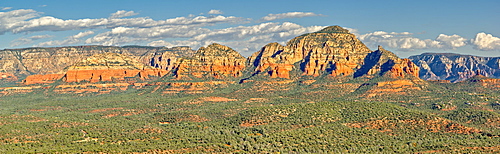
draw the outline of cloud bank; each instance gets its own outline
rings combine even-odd
[[[205,15],[190,15],[159,20],[155,20],[148,17],[140,17],[138,12],[122,10],[111,13],[107,17],[99,18],[71,19],[62,19],[50,16],[43,16],[43,13],[30,9],[19,9],[0,12],[0,35],[10,34],[15,35],[24,35],[29,34],[34,36],[28,37],[20,37],[12,40],[10,44],[12,47],[29,45],[34,46],[56,46],[79,45],[85,44],[115,46],[127,45],[174,46],[190,46],[195,49],[213,43],[220,43],[231,47],[245,55],[255,52],[267,43],[276,42],[284,44],[295,36],[320,30],[326,26],[304,26],[291,22],[274,22],[280,19],[310,17],[323,15],[310,12],[289,12],[277,14],[269,14],[257,20],[233,16],[225,16],[221,10],[211,10]],[[451,35],[439,34],[435,39],[423,39],[415,37],[413,33],[407,32],[389,32],[379,31],[363,34],[357,34],[357,29],[347,28],[354,33],[370,48],[376,48],[377,44],[393,49],[404,51],[412,51],[425,49],[444,50],[452,50],[469,45],[478,50],[500,50],[500,38],[486,33],[479,33],[471,40],[455,34]],[[78,31],[75,34],[58,39],[53,35],[48,35],[47,32],[60,32],[62,31]]]
[[[155,46],[175,46],[186,45],[196,48],[216,42],[230,46],[241,52],[254,52],[264,45],[270,42],[278,42],[282,43],[298,35],[319,30],[325,26],[314,26],[306,27],[290,22],[261,22],[253,25],[245,26],[237,26],[243,23],[250,23],[251,19],[240,17],[219,15],[224,13],[219,10],[210,10],[207,16],[199,15],[197,16],[191,15],[184,17],[178,17],[161,20],[156,20],[146,17],[132,17],[140,14],[133,11],[120,10],[110,14],[107,18],[65,20],[50,16],[42,16],[42,13],[31,9],[22,9],[5,12],[0,12],[0,36],[6,33],[17,34],[23,34],[38,33],[50,31],[68,31],[81,30],[82,32],[61,40],[51,40],[38,43],[32,46],[56,46],[80,44],[90,44],[116,46],[131,44],[145,44]],[[312,16],[318,16],[318,14],[303,12],[288,12],[290,13],[272,14],[262,18],[268,21],[286,18],[296,18]],[[21,38],[12,41],[11,46],[19,46],[33,43],[34,40],[47,39],[46,38]],[[232,24],[232,27],[224,28],[212,28],[220,24]]]
[[[368,33],[359,35],[359,39],[367,45],[372,48],[376,47],[378,45],[387,46],[387,47],[404,51],[412,51],[422,49],[445,50],[453,50],[467,45],[471,45],[474,49],[484,51],[500,51],[500,38],[496,37],[491,34],[482,33],[478,33],[474,39],[469,40],[461,36],[455,34],[453,35],[440,34],[434,39],[422,39],[414,37],[412,33],[406,32],[398,33],[394,32],[375,31],[377,32]]]

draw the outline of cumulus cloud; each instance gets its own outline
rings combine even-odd
[[[37,40],[53,37],[52,35],[37,35],[29,37],[25,38],[27,37],[23,37],[13,40],[10,44],[10,46],[13,47],[23,45],[30,44],[34,42],[36,40]]]
[[[500,38],[498,37],[496,37],[490,34],[487,34],[483,32],[476,34],[476,36],[475,38],[471,40],[471,42],[474,46],[475,49],[486,51],[493,50],[500,50]]]
[[[153,41],[147,44],[149,46],[157,46],[155,47],[163,46],[167,47],[171,46],[175,46],[171,43],[163,40],[155,40],[157,41]]]
[[[312,12],[286,12],[288,13],[274,14],[269,14],[266,16],[261,18],[261,21],[269,21],[281,19],[288,18],[298,18],[314,16],[321,16],[320,14],[316,14]]]
[[[125,27],[118,27],[114,28],[110,31],[101,33],[84,41],[88,44],[116,45],[122,45],[128,43],[139,43],[142,41],[159,39],[170,38],[190,38],[203,33],[211,31],[208,29],[199,27],[189,26],[163,26],[159,27],[141,28],[133,27],[135,28]]]
[[[13,28],[18,27],[18,24],[23,22],[28,19],[34,18],[39,16],[39,13],[33,10],[29,9],[22,9],[18,10],[15,10],[7,12],[0,12],[0,35],[2,35],[8,32],[12,31]]]
[[[455,34],[456,35],[450,35],[440,34],[437,38],[433,40],[429,39],[422,39],[414,37],[412,33],[406,32],[399,33],[395,32],[376,31],[371,33],[364,34],[359,36],[359,39],[369,46],[373,48],[377,46],[377,45],[381,45],[386,46],[390,48],[397,48],[395,49],[410,51],[418,49],[455,49],[466,45],[467,39]]]
[[[139,14],[133,11],[130,11],[120,10],[116,12],[111,14],[110,17],[111,18],[118,18],[127,17],[137,15]]]
[[[435,39],[440,43],[438,46],[438,48],[451,49],[455,49],[459,47],[465,46],[467,41],[468,40],[460,36],[455,34],[450,36],[449,35],[441,34]]]
[[[207,30],[207,32],[197,34],[188,40],[167,42],[162,40],[150,42],[150,45],[180,46],[186,45],[195,48],[208,45],[212,43],[220,43],[232,47],[236,50],[241,52],[245,55],[246,51],[252,53],[256,51],[266,44],[272,42],[276,42],[284,44],[287,41],[292,38],[305,33],[315,32],[324,28],[324,26],[316,26],[304,27],[297,24],[288,22],[282,23],[276,23],[270,22],[251,26],[241,26],[222,29]]]
[[[205,26],[220,23],[234,23],[244,21],[245,19],[238,17],[217,15],[219,16],[203,16],[183,17],[179,17],[163,20],[154,20],[148,17],[126,18],[120,18],[137,14],[132,11],[118,11],[114,13],[108,18],[88,19],[65,20],[49,16],[38,17],[42,14],[30,9],[25,10],[21,9],[22,10],[15,10],[7,12],[0,12],[0,35],[7,32],[16,33],[25,33],[45,31],[59,31],[74,30],[97,29],[112,29],[118,27],[149,27],[172,26]]]
[[[237,26],[252,20],[241,17],[214,15],[224,13],[219,10],[210,10],[207,16],[201,15],[191,15],[172,18],[161,20],[156,20],[146,17],[139,17],[123,18],[138,15],[133,11],[120,10],[110,14],[109,17],[104,18],[82,19],[73,19],[69,20],[48,16],[42,16],[42,13],[29,9],[25,10],[14,10],[6,12],[0,12],[0,35],[7,33],[17,34],[18,33],[32,33],[48,31],[58,31],[81,30],[84,32],[58,40],[47,41],[36,44],[35,46],[55,46],[81,44],[81,43],[90,44],[116,46],[131,44],[145,44],[153,46],[189,46],[196,48],[214,43],[219,43],[227,45],[238,51],[245,52],[254,52],[266,44],[272,42],[284,43],[288,40],[294,37],[302,34],[321,30],[325,26],[314,26],[306,27],[290,22],[265,22],[247,26]],[[318,16],[318,14],[307,12],[290,12],[281,14],[271,14],[261,19],[270,20],[274,20],[286,18],[296,18],[310,16]],[[220,23],[233,23],[238,25],[226,28],[214,28]],[[37,39],[35,38],[24,38],[27,39]],[[100,30],[100,34],[95,32]]]
[[[222,14],[224,13],[220,10],[211,10],[207,13],[210,14]]]
[[[92,31],[84,31],[86,32],[81,32],[75,35],[69,37],[65,40],[60,41],[58,40],[44,42],[40,43],[37,45],[35,46],[53,46],[70,45],[80,43],[82,42],[81,38],[94,34],[94,32]]]

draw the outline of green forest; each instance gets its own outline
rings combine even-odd
[[[304,153],[414,153],[436,152],[445,153],[499,152],[500,134],[500,119],[497,94],[493,91],[483,94],[471,93],[466,91],[452,94],[442,89],[447,95],[437,93],[425,99],[418,95],[395,97],[387,97],[383,100],[348,97],[336,97],[334,90],[330,94],[312,95],[304,95],[312,91],[276,91],[272,93],[248,93],[250,87],[242,87],[237,84],[212,93],[194,94],[165,94],[155,93],[150,89],[115,91],[110,94],[93,95],[61,94],[39,91],[33,93],[3,96],[0,101],[0,153],[82,153],[86,152],[123,153]]]

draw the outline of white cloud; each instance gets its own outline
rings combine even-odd
[[[486,51],[491,50],[500,50],[500,38],[498,37],[496,37],[490,34],[487,34],[483,32],[476,34],[476,36],[475,38],[471,40],[471,42],[474,46],[475,49]]]
[[[439,48],[450,49],[455,49],[459,47],[465,46],[467,41],[468,40],[460,36],[455,34],[450,36],[449,35],[441,34],[436,38],[436,41],[440,42],[440,46],[438,46]]]
[[[86,32],[81,32],[71,37],[71,38],[78,39],[79,39],[86,36],[94,34],[94,32],[92,31],[84,31]]]
[[[414,37],[412,33],[406,32],[399,33],[393,32],[376,31],[376,32],[369,33],[361,35],[359,35],[359,39],[367,45],[372,48],[374,48],[378,45],[386,46],[390,48],[393,48],[401,50],[411,51],[419,49],[455,49],[466,45],[467,39],[455,34],[451,35],[440,34],[435,40],[427,39],[422,39]]]
[[[85,31],[61,40],[55,40],[39,43],[34,46],[55,46],[81,44],[89,44],[118,46],[130,44],[147,44],[153,46],[189,46],[196,48],[214,43],[220,43],[231,47],[240,52],[254,52],[258,50],[267,43],[273,42],[284,43],[290,39],[302,34],[321,30],[325,26],[314,26],[306,27],[290,22],[270,22],[247,26],[236,26],[251,20],[240,17],[217,15],[193,15],[171,18],[163,20],[156,20],[146,17],[142,17],[122,18],[137,15],[137,12],[120,10],[113,13],[107,18],[79,19],[67,20],[49,16],[40,16],[42,13],[31,10],[14,10],[7,12],[0,12],[0,35],[7,33],[30,33],[48,31],[85,30]],[[310,16],[318,16],[318,14],[303,12],[291,12],[280,14],[270,14],[264,19],[273,20],[287,18],[296,18]],[[213,27],[222,23],[233,23],[238,25],[227,28],[218,29]],[[218,14],[223,12],[220,10],[211,10],[208,14]],[[103,32],[95,33],[97,30]]]
[[[88,44],[118,45],[122,45],[128,43],[139,43],[142,41],[154,40],[158,39],[171,38],[190,38],[203,33],[209,32],[209,29],[191,26],[161,26],[163,27],[140,28],[119,27],[115,28],[110,31],[101,33],[84,41]]]
[[[4,33],[12,31],[13,28],[18,27],[18,24],[23,22],[28,19],[34,18],[39,16],[40,13],[30,9],[21,9],[19,10],[15,10],[7,12],[0,12],[0,35],[3,35]]]
[[[44,39],[46,38],[55,37],[51,35],[34,35],[36,36],[26,37],[28,38],[23,37],[13,40],[10,44],[11,48],[12,47],[23,45],[30,44],[34,42],[36,40]]]
[[[210,14],[222,14],[224,13],[220,10],[211,10],[207,13]]]
[[[166,46],[164,47],[175,46],[171,43],[163,40],[155,40],[157,41],[153,41],[147,44],[149,46],[158,46],[156,47],[161,46]]]
[[[94,32],[92,31],[84,31],[86,32],[81,32],[75,35],[69,37],[65,40],[59,41],[57,40],[44,42],[40,43],[37,45],[35,46],[53,46],[70,45],[75,44],[83,42],[81,39],[81,38],[94,34]]]
[[[12,7],[0,7],[1,10],[8,10],[12,9]]]
[[[235,23],[247,20],[239,17],[217,15],[219,16],[205,16],[183,17],[179,17],[163,20],[154,20],[147,17],[127,18],[123,19],[120,17],[124,17],[137,14],[132,11],[118,11],[110,15],[110,18],[87,19],[65,20],[49,16],[45,16],[37,18],[41,13],[29,9],[27,10],[15,10],[7,12],[0,12],[0,35],[1,35],[7,32],[16,33],[25,33],[45,31],[59,31],[74,30],[97,29],[112,29],[118,27],[129,27],[133,28],[142,27],[178,26],[205,26],[220,23]]]
[[[266,16],[261,18],[262,21],[269,21],[281,19],[288,18],[298,18],[314,16],[321,16],[321,14],[316,14],[312,12],[286,12],[288,13],[274,14],[269,14]]]
[[[34,40],[42,39],[46,38],[55,37],[52,35],[36,35],[34,36],[28,37]]]
[[[222,29],[209,30],[209,31],[197,34],[190,39],[182,41],[174,41],[170,42],[162,41],[154,41],[149,44],[152,45],[181,46],[187,45],[195,49],[199,47],[208,45],[212,43],[220,43],[229,46],[245,55],[249,55],[258,50],[267,43],[276,42],[283,44],[292,38],[305,33],[315,32],[324,28],[324,26],[318,26],[304,27],[297,24],[288,22],[282,23],[271,23],[262,23],[258,25],[233,27]]]
[[[361,36],[360,35],[357,29],[347,27],[343,27],[343,28],[348,30],[351,34],[353,34],[357,36]]]
[[[111,19],[112,17],[112,19],[125,17],[137,15],[140,13],[135,13],[134,11],[130,11],[120,10],[116,12],[111,14],[110,17]]]

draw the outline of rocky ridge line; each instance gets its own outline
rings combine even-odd
[[[463,81],[474,76],[479,74],[487,77],[500,78],[500,57],[485,57],[466,55],[443,53],[425,53],[423,54],[409,57],[416,65],[420,67],[420,78],[427,80],[449,80],[452,82],[456,82]]]

